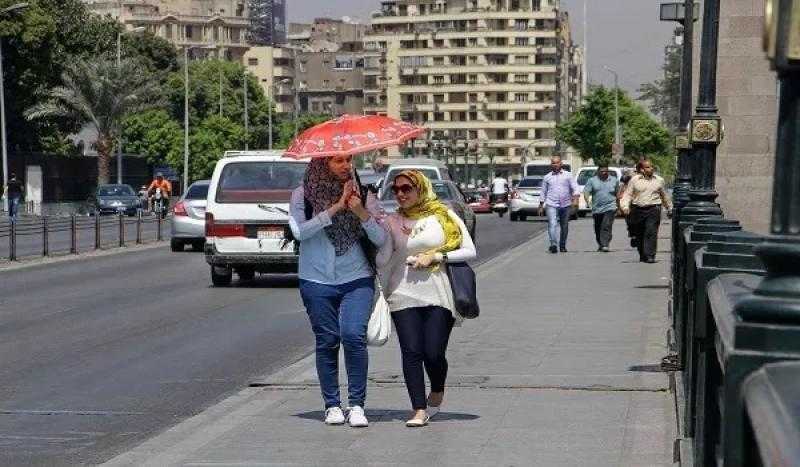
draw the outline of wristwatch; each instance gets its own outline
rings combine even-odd
[[[446,262],[448,261],[448,257],[446,253],[443,253],[442,256],[442,262]]]

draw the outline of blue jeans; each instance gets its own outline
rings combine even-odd
[[[551,246],[557,246],[561,248],[566,248],[567,239],[569,230],[568,224],[570,215],[571,207],[553,207],[548,205],[546,208],[546,213],[548,221],[548,232]],[[560,235],[559,232],[559,225],[560,227]]]
[[[20,197],[10,197],[8,200],[8,214],[12,223],[16,223],[18,215],[20,201]]]
[[[339,285],[327,285],[305,280],[300,281],[299,290],[310,320],[316,341],[316,366],[325,408],[341,406],[338,376],[338,358],[340,343],[344,348],[345,362],[348,380],[349,406],[365,406],[368,365],[368,354],[366,340],[367,325],[372,311],[375,287],[373,278],[365,278]]]

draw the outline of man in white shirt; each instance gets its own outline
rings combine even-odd
[[[492,182],[492,190],[490,202],[495,202],[500,199],[504,199],[508,192],[508,182],[504,177],[497,176]]]

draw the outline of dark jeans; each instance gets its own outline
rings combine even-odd
[[[423,366],[429,377],[432,392],[443,392],[448,368],[448,364],[445,356],[450,334],[455,321],[450,311],[444,308],[431,306],[411,308],[393,312],[392,315],[401,348],[403,372],[410,399],[414,410],[427,409],[427,403]]]
[[[565,207],[558,207],[546,206],[546,213],[548,221],[548,232],[551,245],[556,245],[558,241],[558,246],[563,249],[566,247],[569,229],[569,222],[571,210],[571,206]]]
[[[366,344],[366,335],[367,325],[372,309],[374,293],[374,278],[366,278],[339,285],[326,285],[304,280],[300,281],[299,289],[315,335],[316,345],[316,364],[325,408],[341,406],[338,378],[338,358],[340,342],[344,348],[345,363],[348,379],[349,405],[364,407],[368,367],[368,354]]]
[[[615,219],[616,212],[615,210],[597,214],[593,214],[596,240],[599,247],[608,247],[612,239],[612,231],[614,219]]]
[[[11,195],[8,199],[8,215],[12,223],[16,223],[18,216],[19,208],[21,200],[21,197],[15,196],[11,197]]]
[[[657,248],[658,232],[661,219],[661,205],[655,205],[644,207],[634,206],[631,207],[630,216],[630,223],[632,231],[638,242],[637,244],[640,258],[640,260],[655,259]]]

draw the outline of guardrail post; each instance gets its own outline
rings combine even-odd
[[[161,241],[162,239],[162,219],[160,214],[156,214],[157,222],[157,241]]]
[[[140,208],[138,211],[137,209],[136,231],[136,244],[141,244],[142,242],[142,212]]]
[[[73,254],[78,254],[78,243],[77,222],[77,218],[75,214],[72,214],[70,221],[70,238],[71,242],[70,253]]]
[[[119,228],[119,247],[124,247],[125,245],[125,230],[124,215],[120,212],[118,216]]]
[[[9,245],[9,261],[17,261],[16,248],[16,223],[12,222],[10,226]]]
[[[95,250],[99,250],[101,246],[100,222],[100,215],[97,211],[94,216],[95,218]]]
[[[43,243],[43,247],[42,252],[44,257],[49,256],[49,226],[48,217],[44,216],[42,219]]]

